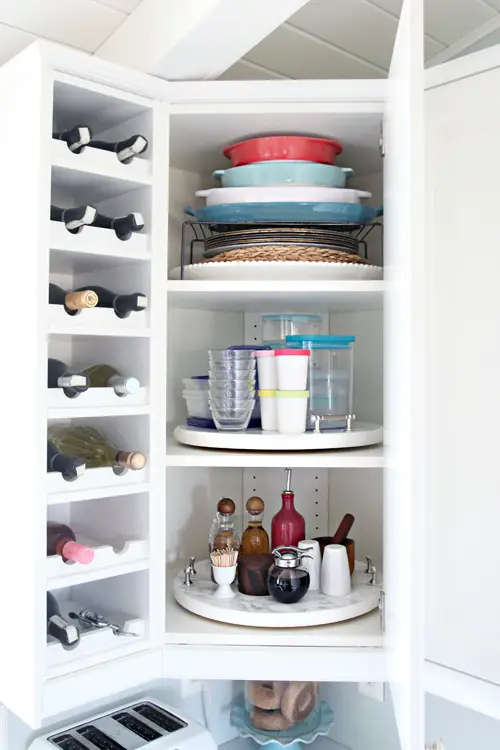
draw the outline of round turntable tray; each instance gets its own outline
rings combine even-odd
[[[213,596],[216,586],[210,579],[210,564],[208,560],[196,562],[196,572],[193,585],[188,587],[184,585],[184,575],[181,571],[175,580],[173,592],[176,600],[182,607],[201,617],[226,623],[243,626],[268,628],[307,627],[333,623],[352,619],[365,614],[378,607],[380,596],[380,585],[369,585],[369,575],[364,573],[365,567],[364,563],[356,562],[356,569],[352,578],[352,586],[350,594],[344,597],[335,597],[327,596],[318,591],[309,591],[301,601],[295,604],[286,605],[277,602],[269,596],[259,597],[246,596],[238,592],[236,581],[232,587],[236,595],[229,599],[219,599]]]

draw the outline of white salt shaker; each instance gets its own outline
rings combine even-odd
[[[321,572],[321,590],[325,595],[332,596],[345,596],[349,594],[351,589],[351,580],[348,560],[346,548],[342,545],[333,544],[327,545],[324,549]]]
[[[310,557],[303,557],[301,565],[304,569],[308,571],[310,578],[309,590],[311,591],[320,589],[321,564],[321,554],[319,544],[316,540],[307,539],[299,542],[297,547],[301,550],[306,551]]]

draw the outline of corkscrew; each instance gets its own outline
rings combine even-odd
[[[124,636],[139,637],[139,634],[129,631],[125,631],[122,626],[112,622],[98,613],[90,609],[82,609],[79,613],[71,612],[69,613],[69,617],[77,620],[88,628],[91,629],[104,629],[109,627],[115,636]]]

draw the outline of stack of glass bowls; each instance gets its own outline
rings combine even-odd
[[[251,350],[209,350],[209,403],[213,419],[217,429],[223,431],[230,430],[235,431],[244,430],[248,427],[255,401],[256,361]]]

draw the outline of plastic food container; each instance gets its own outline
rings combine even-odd
[[[198,391],[202,392],[208,390],[208,375],[204,375],[202,376],[193,376],[190,378],[185,378],[182,380],[183,386],[186,391]]]
[[[184,390],[182,395],[186,403],[186,406],[188,417],[211,419],[212,415],[210,410],[208,396],[208,391],[200,392]]]
[[[278,386],[277,383],[277,377],[275,356],[275,352],[272,350],[254,351],[254,355],[257,360],[257,364],[259,387],[264,390],[276,390]]]
[[[277,431],[278,427],[277,422],[277,411],[275,393],[276,395],[276,390],[259,390],[258,394],[260,398],[260,409],[262,430],[267,431]]]
[[[279,349],[275,353],[277,380],[277,386],[280,391],[301,391],[306,390],[307,386],[310,350],[299,348],[301,349]]]
[[[304,348],[310,351],[308,387],[310,392],[308,420],[308,426],[312,426],[311,415],[318,415],[324,418],[319,426],[322,431],[330,429],[346,429],[346,423],[345,419],[337,419],[353,413],[353,345],[355,341],[355,336],[334,336],[320,335],[318,336],[287,336],[287,342],[289,346]]]
[[[291,731],[296,726],[307,722],[307,729],[311,731],[317,728],[320,722],[318,707],[318,687],[316,683],[279,681],[246,681],[245,686],[245,715],[246,721],[250,726],[264,734],[269,732],[269,738],[276,737],[277,741],[266,746],[278,746],[280,733],[286,734],[286,745],[290,745],[291,737]]]
[[[346,184],[346,180],[354,175],[354,171],[350,168],[302,161],[284,160],[274,160],[272,161],[260,162],[223,170],[219,169],[213,172],[214,179],[220,181],[223,187],[274,186],[295,185],[322,186],[344,188]]]
[[[298,391],[276,391],[275,393],[277,420],[277,429],[280,434],[299,434],[305,432],[306,428],[309,391],[296,390]]]
[[[320,335],[322,319],[321,315],[315,314],[285,314],[267,314],[261,316],[262,326],[262,338],[265,343],[275,349],[286,346],[286,337],[294,335]]]
[[[225,156],[231,160],[233,167],[270,160],[296,160],[328,164],[332,164],[337,156],[342,153],[343,149],[340,143],[329,139],[294,135],[292,136],[283,135],[256,138],[237,143],[226,147],[223,152]]]

